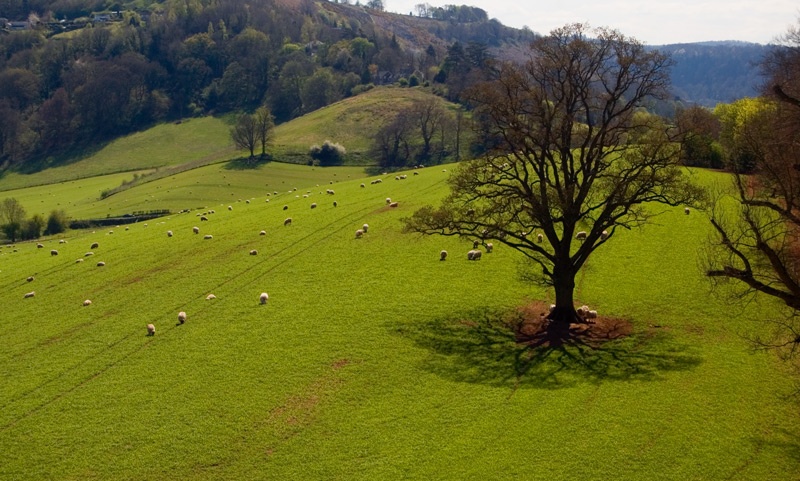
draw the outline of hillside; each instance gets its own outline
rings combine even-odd
[[[467,240],[402,234],[399,219],[446,194],[447,167],[422,169],[402,181],[351,180],[234,203],[230,211],[221,205],[201,223],[195,211],[125,228],[67,232],[64,245],[55,238],[0,249],[0,302],[4,306],[0,347],[0,479],[139,479],[509,479],[547,472],[548,479],[690,479],[793,480],[800,467],[795,452],[798,411],[782,397],[793,389],[792,380],[770,356],[750,354],[741,337],[754,329],[753,316],[775,312],[769,303],[735,310],[722,298],[707,295],[708,283],[696,269],[695,251],[708,237],[708,220],[671,208],[655,224],[622,233],[596,253],[579,278],[578,298],[606,316],[631,320],[635,334],[597,349],[567,348],[539,358],[518,347],[502,316],[531,299],[547,301],[549,292],[518,280],[520,255],[500,245],[478,262],[466,261]],[[247,198],[247,186],[232,184],[232,197]],[[720,174],[696,172],[705,183],[718,183]],[[359,240],[353,233],[366,222],[370,230]],[[386,207],[386,196],[400,202],[397,209]],[[451,252],[447,262],[438,261],[441,248]],[[157,196],[159,187],[150,183],[142,188]],[[310,176],[312,167],[288,166]],[[261,291],[270,294],[266,305],[258,304]],[[145,335],[149,322],[156,326],[156,336]],[[186,324],[176,322],[179,311],[187,312]]]

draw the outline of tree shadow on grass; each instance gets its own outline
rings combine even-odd
[[[256,156],[252,158],[248,157],[242,157],[230,160],[223,166],[227,170],[253,170],[257,169],[271,161],[271,159],[268,155],[267,157]]]
[[[663,378],[665,372],[686,371],[696,367],[703,361],[697,349],[676,341],[665,331],[637,333],[625,338],[608,341],[598,345],[590,345],[577,341],[554,347],[541,346],[534,348],[518,343],[513,326],[509,322],[508,313],[484,311],[456,318],[440,319],[424,323],[407,324],[397,330],[399,334],[413,341],[416,345],[429,351],[430,355],[424,362],[424,369],[442,377],[459,382],[477,383],[499,387],[549,389],[566,388],[585,383],[598,384],[615,381],[656,381]]]

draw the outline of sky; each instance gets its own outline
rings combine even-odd
[[[412,11],[416,16],[415,4],[426,3],[436,7],[450,4],[474,6],[485,10],[490,18],[495,18],[505,25],[518,28],[526,26],[538,34],[547,34],[552,30],[570,23],[587,23],[593,27],[611,27],[648,45],[656,45],[710,41],[737,40],[764,44],[771,43],[791,26],[797,26],[800,15],[800,2],[792,0],[663,0],[656,2],[637,0],[560,0],[552,1],[498,0],[383,0],[386,11],[407,14]]]

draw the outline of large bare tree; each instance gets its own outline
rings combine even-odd
[[[555,289],[555,307],[550,314],[546,338],[550,341],[568,339],[571,323],[581,321],[574,306],[575,276],[597,248],[612,240],[617,229],[641,226],[655,213],[646,203],[676,205],[695,202],[702,192],[684,177],[675,144],[670,141],[667,126],[656,117],[639,111],[643,102],[664,96],[669,84],[670,58],[612,29],[590,29],[579,23],[555,30],[531,44],[529,60],[524,65],[500,64],[495,79],[482,83],[466,92],[489,149],[482,159],[462,164],[449,180],[451,192],[439,207],[426,206],[405,221],[408,231],[466,237],[497,241],[519,251],[541,268],[543,281]]]
[[[772,52],[761,64],[767,79],[759,108],[743,112],[737,126],[738,141],[744,144],[755,160],[751,176],[734,171],[733,180],[734,186],[733,203],[717,202],[711,212],[711,222],[717,234],[710,247],[707,258],[706,274],[716,281],[732,281],[741,289],[737,294],[760,293],[777,298],[789,307],[791,313],[787,318],[774,320],[775,331],[761,330],[765,333],[755,339],[762,347],[779,348],[782,354],[792,356],[800,352],[800,208],[800,89],[800,23],[781,38],[783,45]]]

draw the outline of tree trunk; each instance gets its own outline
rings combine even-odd
[[[548,316],[550,322],[547,329],[551,344],[565,339],[569,337],[569,328],[570,324],[580,321],[574,306],[574,302],[575,272],[569,269],[559,268],[557,265],[554,269],[552,279],[556,296],[555,303],[555,307]]]

